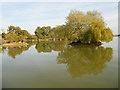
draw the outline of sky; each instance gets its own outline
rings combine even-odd
[[[70,11],[71,10],[79,10],[84,12],[85,14],[87,11],[91,11],[96,10],[100,12],[101,12],[102,15],[106,24],[107,24],[107,27],[110,27],[112,30],[114,34],[118,34],[118,2],[32,2],[34,0],[31,0],[31,2],[12,2],[8,2],[5,0],[6,2],[4,2],[0,3],[0,10],[2,14],[1,13],[0,17],[2,20],[2,28],[6,30],[8,26],[12,25],[21,27],[22,29],[27,30],[32,34],[34,34],[35,29],[39,26],[49,26],[53,27],[59,25],[65,24],[67,14],[68,15]]]
[[[75,10],[73,9],[79,10],[84,12],[96,10],[100,12],[101,12],[105,22],[106,22],[107,26],[111,28],[114,34],[118,34],[118,1],[120,0],[74,0],[74,3],[73,0],[0,0],[0,29],[4,29],[6,30],[8,26],[12,25],[16,26],[20,26],[22,29],[26,29],[27,30],[32,34],[34,34],[34,30],[35,30],[37,26],[44,26],[49,25],[53,27],[53,26],[60,25],[65,23],[65,18],[68,14],[70,11],[71,10]],[[3,85],[0,85],[0,89],[1,87]],[[1,65],[1,61],[0,63]]]

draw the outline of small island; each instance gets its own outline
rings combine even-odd
[[[27,42],[28,41],[48,41],[52,40],[53,41],[62,41],[62,40],[70,42],[67,44],[74,45],[98,45],[96,46],[102,45],[102,42],[107,42],[112,41],[112,40],[114,36],[111,29],[108,27],[106,27],[106,22],[105,24],[104,20],[101,15],[102,14],[97,11],[89,11],[85,13],[82,12],[77,10],[71,10],[69,14],[66,18],[66,21],[64,25],[59,25],[55,27],[48,26],[44,26],[42,27],[38,26],[34,32],[35,33],[34,35],[30,34],[27,30],[24,30],[19,27],[11,26],[8,27],[7,32],[8,33],[4,32],[1,35],[2,39],[0,40],[1,45],[0,46],[24,46],[28,45]]]

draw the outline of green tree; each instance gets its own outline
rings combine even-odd
[[[42,32],[41,27],[37,27],[36,31],[35,29],[35,34],[38,39],[42,38]]]
[[[26,39],[30,39],[31,38],[31,34],[26,30],[22,30],[20,27],[10,26],[8,28],[7,39],[10,39],[8,37],[11,37],[9,35],[13,34],[13,32],[16,37],[16,40],[13,41],[24,41]],[[11,32],[12,32],[12,33],[11,34]],[[13,38],[14,38],[14,37],[13,36]]]
[[[22,29],[20,27],[10,26],[9,25],[7,32],[8,30],[8,34],[9,33],[13,31],[13,32],[20,31]]]
[[[38,38],[34,35],[31,35],[31,39],[36,39]]]
[[[51,27],[49,26],[44,27],[46,26],[42,27],[37,27],[37,29],[35,31],[35,35],[36,35],[38,39],[44,39],[49,38],[50,30],[51,32]]]
[[[56,38],[58,40],[63,40],[64,39],[65,41],[66,37],[66,31],[65,30],[66,26],[64,25],[60,25],[58,26],[57,26],[53,28],[54,34],[54,38]]]
[[[69,13],[69,14],[66,19],[66,30],[68,34],[66,35],[69,40],[73,42],[75,42],[79,41],[83,43],[101,42],[108,42],[112,40],[113,38],[113,34],[110,28],[107,28],[105,23],[100,13],[96,11],[91,12],[89,11],[86,13],[82,13],[81,11],[73,10]]]
[[[7,32],[8,30],[8,33],[12,31],[15,31],[16,30],[14,26],[9,26]]]
[[[6,35],[6,39],[10,42],[14,42],[18,40],[18,36],[12,31]]]

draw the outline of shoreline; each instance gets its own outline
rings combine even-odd
[[[13,42],[15,43],[9,43],[1,44],[0,47],[10,47],[23,46],[27,46],[29,44],[27,43],[19,43]]]
[[[99,46],[103,44],[104,43],[100,42],[90,43],[83,43],[77,42],[73,42],[69,44],[72,45],[86,45]]]

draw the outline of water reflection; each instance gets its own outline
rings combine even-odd
[[[6,47],[2,47],[1,49],[0,47],[0,53],[5,53],[6,49]]]
[[[52,50],[55,51],[62,51],[63,50],[65,45],[67,42],[65,41],[60,41],[52,42],[54,41],[51,41],[47,42],[26,42],[30,45],[23,47],[24,46],[20,47],[6,47],[8,48],[4,47],[0,48],[0,53],[5,53],[6,50],[8,52],[6,53],[14,59],[16,58],[16,56],[21,54],[25,51],[26,51],[33,45],[35,45],[35,49],[36,49],[38,53],[45,52],[43,53],[48,52],[52,52]]]
[[[0,48],[0,52],[2,53],[6,53],[4,52],[7,51],[8,56],[12,57],[14,59],[17,57],[15,56],[22,54],[23,52],[28,50],[31,46],[36,44],[36,42],[26,42],[30,44],[29,45],[24,47],[25,46],[19,47],[4,47]]]
[[[30,44],[26,47],[22,47],[6,48],[4,47],[0,49],[0,52],[4,53],[5,51],[6,50],[7,50],[7,54],[13,58],[14,59],[17,57],[15,56],[22,54],[23,52],[28,50],[32,45],[36,45],[35,47],[38,53],[44,52],[44,53],[46,52],[59,51],[57,58],[57,63],[60,64],[66,64],[67,66],[67,70],[72,76],[73,77],[78,77],[89,74],[97,74],[101,72],[102,72],[102,71],[105,67],[107,62],[109,62],[112,58],[112,52],[113,52],[112,48],[105,48],[101,46],[100,47],[90,46],[74,46],[66,45],[66,42],[27,42]]]
[[[112,58],[112,52],[113,52],[112,48],[97,47],[93,46],[92,47],[88,46],[90,47],[86,46],[69,46],[66,48],[58,54],[57,61],[58,64],[66,64],[67,66],[67,70],[72,76],[73,77],[80,77],[87,74],[97,74],[101,72],[102,72],[102,71],[105,67],[107,62],[109,62]]]
[[[52,52],[52,50],[55,51],[62,51],[64,49],[65,45],[67,42],[63,41],[59,41],[53,42],[55,41],[52,41],[48,42],[38,42],[35,47],[38,53],[45,52]]]
[[[28,47],[16,47],[12,48],[8,48],[8,55],[15,59],[17,55],[21,54],[22,53],[24,52],[22,51],[26,51],[30,48]]]
[[[72,46],[68,45],[64,42],[34,42],[36,43],[28,42],[32,44],[28,47],[4,48],[0,49],[2,51],[0,52],[5,52],[3,55],[3,75],[4,87],[12,88],[17,85],[17,88],[22,87],[26,87],[25,83],[23,82],[27,83],[27,86],[32,88],[37,87],[39,88],[48,87],[48,88],[53,87],[58,88],[62,86],[64,88],[68,87],[72,88],[76,87],[78,88],[91,87],[89,88],[96,87],[101,87],[105,88],[110,87],[117,87],[118,74],[118,70],[117,62],[118,64],[117,53],[117,47],[113,46],[115,45],[114,43],[118,41],[117,40],[113,40],[115,41],[109,44],[104,44],[105,47],[101,46],[100,47],[90,46]],[[16,58],[14,60],[9,58],[8,53],[9,50],[9,52],[10,57]],[[27,50],[29,50],[25,53],[22,53]],[[110,48],[111,45],[114,48]],[[26,59],[24,60],[20,60],[24,58]],[[33,47],[29,48],[31,45]],[[50,53],[45,53],[48,52]],[[9,61],[12,60],[14,61]],[[15,82],[18,81],[17,83]]]

